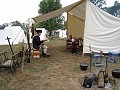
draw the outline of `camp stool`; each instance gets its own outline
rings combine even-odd
[[[36,58],[40,58],[40,50],[38,49],[33,49],[33,57]]]
[[[112,51],[113,52],[109,52],[109,62],[116,63],[118,59],[118,55],[119,53]]]
[[[104,55],[96,54],[94,54],[94,65],[97,66],[103,66],[103,61]]]

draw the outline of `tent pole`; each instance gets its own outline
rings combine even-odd
[[[68,37],[68,11],[67,13],[67,20],[66,24],[67,22],[67,28],[66,26],[67,32],[67,39]]]
[[[31,50],[30,43],[30,34],[29,36],[30,30],[30,18],[28,18],[28,25],[27,36],[28,48],[28,59],[27,63],[30,63],[30,54]]]

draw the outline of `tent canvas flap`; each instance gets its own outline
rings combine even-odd
[[[53,11],[52,12],[41,15],[37,16],[32,18],[35,22],[36,23],[42,22],[52,18],[58,16],[63,13],[66,12],[70,11],[71,10],[77,6],[78,5],[85,1],[86,0],[81,0],[77,2],[65,7],[61,8],[57,10]]]
[[[85,25],[84,36],[84,42],[83,53],[88,53],[90,52],[89,45],[90,45],[92,50],[95,52],[100,52],[101,49],[104,53],[108,53],[108,51],[113,51],[120,52],[120,19],[109,14],[100,9],[88,1],[87,4]]]

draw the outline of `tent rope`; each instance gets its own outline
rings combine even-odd
[[[15,38],[12,43],[13,44],[16,39],[22,30],[23,29],[21,29]]]
[[[13,50],[16,51],[21,45],[20,43],[17,47]],[[22,40],[24,40],[26,37],[24,36],[24,38],[22,37]],[[22,35],[23,36],[23,35]]]
[[[26,35],[25,37],[25,33],[23,33],[23,34],[19,40],[17,41],[19,42],[25,39]],[[12,44],[13,46],[13,41]]]

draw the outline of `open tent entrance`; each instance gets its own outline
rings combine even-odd
[[[57,16],[65,12],[67,12],[67,36],[72,35],[75,37],[83,37],[84,41],[83,48],[83,53],[90,53],[89,46],[90,44],[91,46],[91,50],[95,52],[100,52],[101,49],[104,53],[108,53],[108,51],[113,51],[120,52],[120,19],[113,16],[100,9],[94,5],[88,0],[81,0],[75,3],[65,7],[49,13],[34,17],[33,20],[37,23],[45,21],[49,19]]]

